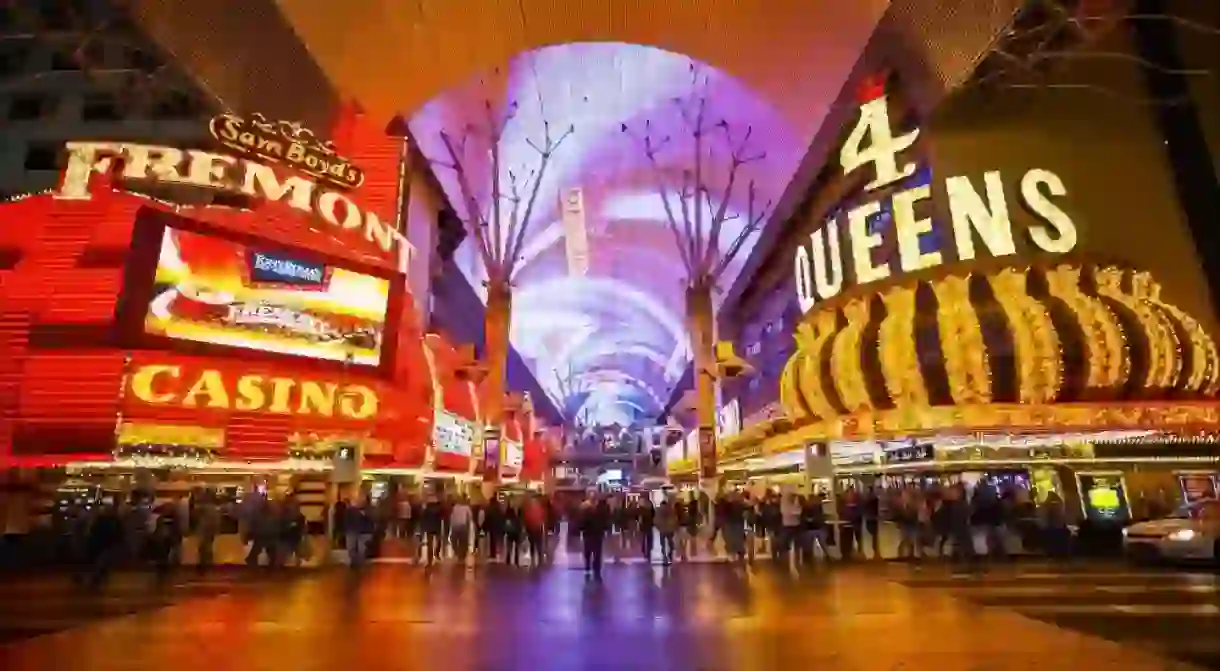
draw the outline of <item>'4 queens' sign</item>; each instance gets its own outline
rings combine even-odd
[[[931,185],[922,185],[892,193],[893,226],[891,231],[879,231],[869,224],[883,211],[881,201],[870,201],[850,209],[846,216],[846,237],[839,231],[844,222],[831,219],[810,235],[809,244],[798,247],[794,260],[797,293],[802,312],[808,311],[818,302],[841,294],[848,279],[845,268],[851,268],[851,282],[858,285],[886,279],[893,273],[889,263],[877,263],[873,251],[886,244],[885,235],[896,237],[899,272],[906,273],[934,267],[946,262],[942,250],[926,251],[921,244],[921,239],[934,233],[932,219],[916,216],[917,207],[931,199]],[[998,170],[984,173],[981,193],[969,176],[948,177],[944,183],[956,260],[970,260],[982,255],[997,257],[1018,253],[1003,180]],[[861,106],[859,117],[840,151],[839,161],[846,174],[871,165],[875,176],[865,187],[866,193],[898,183],[916,173],[914,163],[902,161],[901,154],[912,146],[919,135],[919,128],[895,137],[890,121],[886,97],[877,98]],[[1072,220],[1054,200],[1067,194],[1062,180],[1048,169],[1029,169],[1019,181],[1019,202],[1035,219],[1026,231],[1032,244],[1044,253],[1061,254],[1072,251],[1077,243],[1077,230]]]

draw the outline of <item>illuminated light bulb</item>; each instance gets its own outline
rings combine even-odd
[[[1137,300],[1122,290],[1123,271],[1117,268],[1109,267],[1092,270],[1097,286],[1098,294],[1107,297],[1130,310],[1139,321],[1148,342],[1149,363],[1146,377],[1143,383],[1146,388],[1168,389],[1173,387],[1181,370],[1182,363],[1177,351],[1178,339],[1171,325],[1165,322],[1159,313],[1144,301]]]
[[[843,404],[850,414],[873,409],[864,378],[861,356],[863,331],[868,322],[871,302],[869,296],[851,300],[843,309],[848,322],[846,326],[837,334],[831,347],[831,367],[834,372],[833,382]]]
[[[1115,317],[1107,307],[1098,300],[1082,293],[1079,285],[1080,269],[1061,265],[1045,273],[1050,294],[1064,302],[1075,314],[1084,334],[1085,345],[1088,352],[1088,372],[1086,384],[1089,389],[1111,391],[1122,387],[1130,373],[1130,363],[1124,337]]]
[[[816,415],[825,419],[833,418],[839,413],[827,398],[823,384],[822,365],[826,344],[837,332],[837,316],[834,310],[823,310],[797,328],[798,347],[805,353],[795,371],[796,382],[807,407]]]
[[[811,415],[802,401],[801,391],[797,383],[797,369],[802,365],[802,361],[807,355],[799,346],[786,363],[781,375],[779,388],[781,405],[789,416],[796,418],[804,418]]]
[[[913,288],[895,287],[881,295],[887,314],[880,324],[878,338],[878,353],[887,390],[891,398],[898,407],[911,406],[925,406],[929,404],[928,395],[919,364],[919,357],[914,335],[914,325],[916,314],[916,292]]]
[[[991,402],[990,364],[979,321],[969,298],[969,276],[949,276],[931,283],[938,302],[937,317],[939,336],[951,393],[956,404],[969,405]]]
[[[1027,294],[1027,271],[1006,268],[988,278],[997,301],[1007,318],[1009,327],[1014,336],[1019,383],[1018,398],[1021,403],[1046,403],[1055,400],[1061,388],[1063,366],[1059,338],[1047,310],[1040,302]]]
[[[1136,272],[1133,277],[1134,292],[1136,296],[1155,306],[1178,322],[1188,334],[1192,355],[1192,365],[1183,388],[1188,391],[1196,391],[1211,395],[1215,393],[1216,385],[1220,383],[1220,375],[1217,375],[1220,360],[1214,340],[1208,335],[1199,322],[1190,315],[1173,305],[1163,301],[1160,296],[1161,286],[1146,272]]]

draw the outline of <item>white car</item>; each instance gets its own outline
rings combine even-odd
[[[1209,499],[1182,506],[1174,514],[1165,518],[1134,524],[1123,530],[1124,549],[1128,557],[1135,559],[1182,561],[1207,561],[1220,564],[1220,500]]]

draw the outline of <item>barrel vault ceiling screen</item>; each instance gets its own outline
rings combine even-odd
[[[748,141],[747,154],[764,157],[741,168],[728,199],[728,217],[719,240],[724,252],[745,226],[750,181],[754,182],[756,206],[780,197],[817,126],[784,117],[738,81],[706,65],[661,49],[615,43],[581,43],[549,47],[521,54],[499,70],[479,76],[434,98],[410,119],[411,131],[428,158],[448,158],[442,131],[458,148],[474,199],[485,212],[491,211],[492,129],[503,122],[498,156],[502,190],[510,191],[514,179],[522,183],[540,168],[539,147],[548,129],[553,136],[569,134],[547,164],[515,271],[511,340],[547,391],[569,410],[577,397],[585,422],[628,424],[658,412],[690,357],[684,318],[685,269],[658,188],[668,189],[675,205],[684,170],[693,173],[694,137],[679,105],[690,111],[703,99],[712,130],[703,142],[704,208],[717,209],[726,194],[730,148]],[[472,235],[457,253],[458,264],[476,289],[483,291],[484,269]],[[465,219],[466,206],[456,171],[439,165],[433,167],[451,201]],[[724,277],[724,289],[734,280],[753,243],[749,240]],[[650,162],[643,144],[644,133],[662,148]],[[501,220],[512,215],[507,193],[502,196]],[[529,189],[518,194],[528,202]]]

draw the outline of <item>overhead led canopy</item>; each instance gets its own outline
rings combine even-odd
[[[779,199],[811,139],[814,128],[797,129],[773,107],[731,77],[681,55],[650,47],[610,43],[580,43],[548,47],[519,55],[507,65],[433,99],[413,116],[409,125],[425,156],[438,161],[447,155],[441,131],[461,144],[464,173],[477,208],[491,212],[492,154],[487,131],[491,122],[511,116],[501,136],[497,158],[501,185],[526,184],[539,168],[537,148],[547,130],[574,129],[547,163],[515,273],[511,341],[532,368],[540,384],[565,408],[565,397],[581,395],[581,420],[601,424],[625,424],[658,413],[689,359],[683,304],[686,276],[658,189],[658,178],[669,193],[678,193],[684,172],[693,170],[694,143],[674,101],[704,94],[709,112],[738,141],[750,128],[752,149],[767,155],[737,175],[738,182],[756,181],[759,201]],[[728,175],[729,146],[721,142],[704,142],[705,203],[718,209]],[[622,133],[623,124],[638,128],[648,124],[654,136],[670,140],[657,157],[658,175],[638,144]],[[486,272],[471,235],[454,257],[477,291],[482,291]],[[728,197],[729,218],[720,237],[722,254],[737,236],[745,219],[732,216],[747,209],[744,187]],[[470,208],[453,170],[437,169],[437,176],[459,215],[468,221]],[[746,247],[724,275],[724,284],[734,283],[749,252]],[[502,207],[500,234],[508,230],[512,207]],[[573,190],[580,192],[579,217],[569,210]],[[692,91],[692,72],[707,83]]]

